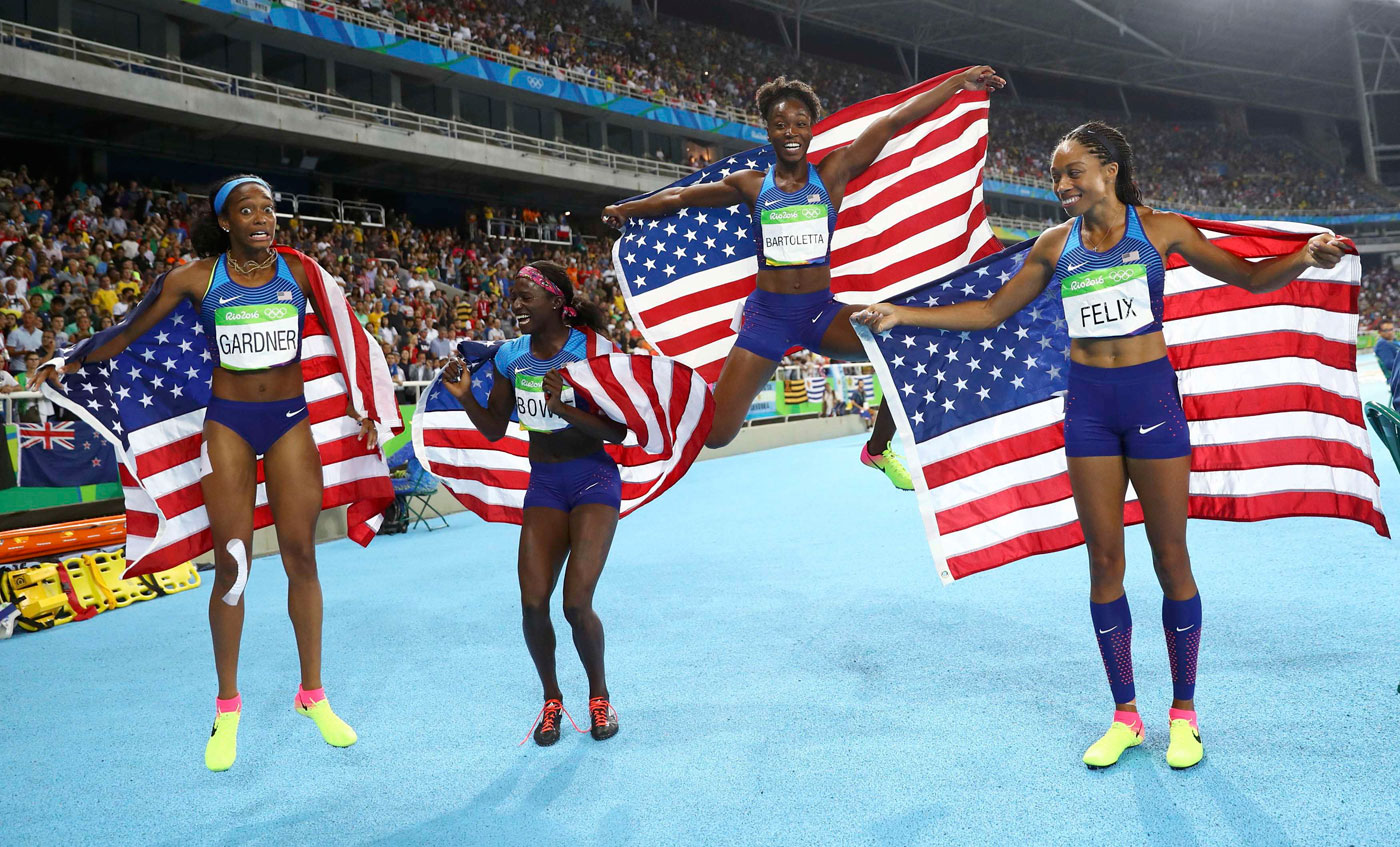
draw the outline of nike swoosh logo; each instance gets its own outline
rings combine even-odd
[[[219,300],[220,305],[222,305],[232,301],[240,298],[242,295],[236,295],[229,298],[224,298],[220,297]]]
[[[1079,268],[1085,266],[1086,262],[1075,264],[1067,264],[1067,271],[1071,273],[1075,271]]]
[[[1193,625],[1189,625],[1186,627],[1180,627],[1176,628],[1176,632],[1182,632],[1187,631],[1195,627]]]
[[[291,418],[305,410],[305,407],[302,407],[296,410],[286,413],[286,417]]]
[[[1116,624],[1115,626],[1105,630],[1098,630],[1099,634],[1106,634],[1111,632],[1117,629],[1118,627]]]
[[[1163,425],[1166,422],[1161,422],[1151,427],[1145,428],[1139,426],[1139,434],[1147,434],[1159,427]]]
[[[593,488],[598,486],[600,483],[595,482],[595,483],[589,485],[579,491],[578,493],[581,494]]]
[[[776,200],[763,201],[763,205],[770,206],[776,203],[782,201]]]

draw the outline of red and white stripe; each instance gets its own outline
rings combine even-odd
[[[604,447],[618,464],[622,483],[621,516],[625,516],[669,489],[689,468],[703,446],[712,423],[715,402],[704,380],[694,371],[666,357],[616,354],[608,341],[590,332],[590,358],[566,365],[561,372],[579,395],[604,415],[629,427],[624,444]],[[509,425],[504,437],[492,443],[478,431],[464,410],[426,411],[427,390],[421,396],[412,425],[415,453],[427,469],[439,478],[462,504],[486,521],[520,524],[530,471],[528,432]]]
[[[1360,262],[1350,254],[1334,270],[1310,269],[1297,281],[1277,292],[1257,296],[1212,279],[1171,255],[1167,264],[1163,331],[1177,375],[1193,445],[1189,500],[1190,517],[1246,522],[1289,516],[1341,517],[1359,521],[1388,536],[1361,403],[1355,363]],[[922,516],[940,576],[945,583],[1028,556],[1074,547],[1084,541],[1071,495],[1064,454],[1062,397],[1054,398],[944,433],[919,445],[906,444],[923,473],[915,475]],[[1240,224],[1194,221],[1214,244],[1253,261],[1295,251],[1318,229],[1270,222]],[[1124,522],[1141,523],[1142,511],[1130,486]]]
[[[832,240],[831,289],[842,303],[864,304],[889,298],[1000,250],[983,208],[983,166],[987,143],[988,93],[962,91],[925,118],[898,131],[867,170],[847,185]],[[751,257],[717,266],[652,291],[624,289],[629,311],[645,338],[662,353],[692,367],[713,383],[736,337],[733,325],[744,300],[755,288],[756,260]],[[828,116],[816,126],[808,157],[814,163],[851,142],[874,121],[961,71],[955,71],[900,91],[858,103]],[[621,239],[614,246],[614,265],[620,267]]]

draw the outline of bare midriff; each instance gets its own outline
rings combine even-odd
[[[818,265],[803,267],[793,267],[777,269],[759,269],[756,284],[758,288],[772,293],[785,294],[805,294],[830,289],[830,265]]]
[[[1073,362],[1092,367],[1105,368],[1126,367],[1156,360],[1168,354],[1162,331],[1157,331],[1140,335],[1110,338],[1072,339],[1070,357]]]
[[[237,372],[218,367],[214,368],[212,391],[214,396],[229,400],[244,402],[269,402],[290,399],[301,395],[305,390],[299,361],[282,366],[259,371]]]

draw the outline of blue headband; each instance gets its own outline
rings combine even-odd
[[[256,183],[264,187],[271,196],[273,190],[264,180],[258,177],[243,177],[227,182],[215,195],[213,206],[216,214],[222,214],[227,199],[232,190],[238,186],[247,183]]]

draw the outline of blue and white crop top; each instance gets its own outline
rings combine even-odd
[[[565,429],[571,426],[566,420],[548,411],[542,386],[543,376],[553,369],[560,369],[565,365],[588,357],[587,337],[581,330],[572,329],[566,342],[558,354],[548,360],[541,360],[533,356],[530,349],[530,335],[525,335],[505,341],[496,352],[493,362],[498,378],[510,379],[515,389],[516,404],[515,413],[522,429],[533,432],[549,433]],[[568,405],[576,405],[573,388],[565,382],[561,400]]]
[[[816,167],[809,162],[807,183],[795,192],[784,192],[775,184],[773,168],[766,173],[751,215],[751,231],[756,247],[759,269],[829,265],[832,237],[836,225],[837,213]]]
[[[244,287],[231,280],[226,269],[226,254],[217,259],[201,303],[199,318],[214,365],[232,371],[255,371],[288,365],[299,361],[307,302],[304,294],[281,255],[277,257],[276,274],[271,280],[255,288]]]
[[[1114,247],[1104,252],[1093,251],[1083,245],[1080,234],[1082,218],[1075,218],[1052,278],[1052,283],[1059,283],[1070,338],[1101,338],[1134,336],[1160,331],[1162,326],[1165,271],[1162,257],[1146,236],[1136,209],[1128,205],[1125,234]]]

